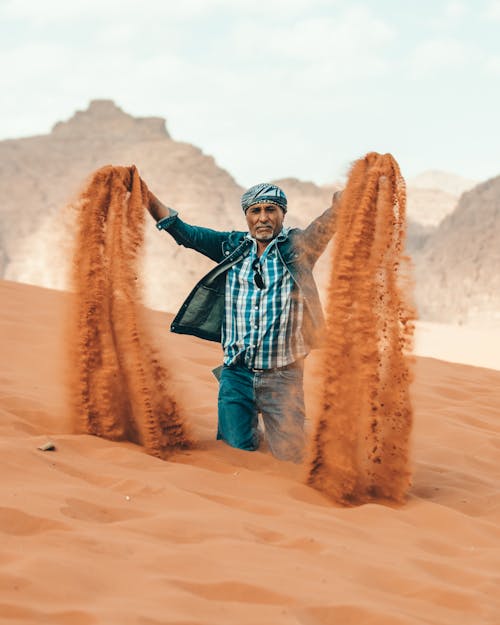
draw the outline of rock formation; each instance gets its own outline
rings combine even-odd
[[[485,182],[463,194],[455,211],[444,220],[416,255],[416,295],[421,317],[429,320],[487,325],[500,323],[500,274],[498,270],[500,263],[500,176]]]
[[[186,220],[219,229],[241,229],[246,224],[238,204],[242,189],[226,171],[217,166],[214,159],[192,145],[172,140],[165,127],[165,120],[158,118],[135,118],[125,113],[111,101],[99,100],[91,102],[87,110],[77,112],[69,121],[57,123],[49,135],[0,142],[0,191],[4,197],[0,238],[0,261],[4,266],[2,278],[55,288],[66,288],[70,254],[73,248],[74,216],[69,206],[93,171],[106,164],[124,165],[135,164],[153,192],[166,203],[177,208]],[[194,283],[213,263],[190,250],[181,250],[165,233],[158,233],[152,221],[146,233],[147,243],[144,264],[147,303],[154,308],[174,310],[186,294],[187,286]],[[176,271],[168,270],[175,265]]]
[[[416,189],[434,189],[457,197],[477,185],[478,181],[439,170],[428,170],[412,178],[407,181],[408,187]]]

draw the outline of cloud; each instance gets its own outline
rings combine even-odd
[[[468,13],[468,8],[463,1],[455,0],[447,2],[444,8],[444,13],[448,18],[453,19],[461,18]]]
[[[500,56],[492,56],[487,59],[485,64],[486,70],[489,74],[495,77],[500,77]]]
[[[327,79],[327,85],[347,79],[354,79],[383,70],[389,65],[385,51],[395,36],[388,24],[365,8],[361,7],[351,8],[335,16],[309,17],[291,22],[270,23],[254,20],[246,20],[239,23],[230,35],[229,46],[237,56],[238,61],[251,61],[253,66],[257,63],[267,68],[271,64],[292,67],[305,78],[308,73],[314,80]],[[306,86],[312,86],[306,79]],[[318,86],[326,83],[318,81]]]
[[[144,3],[137,12],[138,20],[130,20],[125,10],[139,5],[126,2],[112,19],[107,19],[106,12],[119,5],[113,0],[105,0],[97,23],[59,32],[53,37],[22,39],[0,57],[2,70],[1,85],[19,93],[29,85],[36,84],[48,92],[76,97],[132,93],[134,85],[143,84],[149,101],[157,101],[169,95],[163,106],[170,108],[172,101],[184,101],[185,111],[200,109],[200,97],[210,109],[267,117],[272,113],[278,114],[287,106],[307,106],[311,112],[321,107],[333,110],[346,99],[337,93],[340,86],[384,73],[389,68],[386,51],[393,38],[393,32],[383,20],[361,6],[320,18],[308,14],[304,7],[324,5],[319,1],[290,0],[296,11],[305,10],[303,17],[278,21],[257,19],[255,4],[243,0],[242,5],[254,14],[250,17],[240,15],[228,23],[222,33],[204,33],[198,37],[193,25],[179,28],[167,20],[163,23],[159,16],[174,10],[169,2],[156,5],[159,13],[147,15],[148,27],[144,30]],[[196,0],[187,0],[191,10],[206,10],[206,4],[217,7],[229,5],[228,0],[217,0],[207,3]],[[28,9],[28,0],[11,0],[5,5],[19,14]],[[47,19],[56,14],[59,2],[48,0],[43,12]],[[260,94],[273,96],[267,99],[265,110],[247,100]],[[71,2],[57,16],[76,17],[77,11]],[[268,0],[269,10],[283,9],[283,0]],[[97,0],[86,0],[84,11],[96,11]],[[258,3],[261,11],[265,3]]]
[[[63,0],[45,0],[39,3],[32,0],[3,0],[0,9],[0,15],[6,19],[25,20],[36,23],[50,23],[74,21],[88,18],[106,20],[111,18],[118,19],[135,17],[140,22],[151,22],[152,17],[157,20],[162,19],[184,20],[208,15],[223,11],[240,15],[269,15],[288,16],[323,8],[330,9],[336,4],[335,0],[237,0],[183,0],[178,2],[155,0],[143,0],[139,3],[135,0],[74,0],[70,2]]]
[[[158,2],[154,0],[142,0],[141,5],[132,0],[75,0],[71,2],[66,2],[62,0],[45,0],[41,3],[36,3],[31,0],[4,0],[1,7],[1,17],[16,20],[22,20],[32,23],[44,23],[71,22],[82,19],[90,18],[104,20],[114,17],[119,20],[132,15],[139,17],[153,13],[156,17],[169,18],[182,18],[191,17],[203,10],[203,0],[183,0],[183,2]]]
[[[411,56],[411,66],[413,73],[416,77],[433,76],[444,71],[457,70],[463,71],[465,67],[474,62],[481,56],[478,50],[474,46],[452,38],[442,38],[429,40],[419,43],[415,48]]]
[[[469,13],[469,9],[463,1],[457,0],[451,0],[441,5],[436,5],[429,22],[434,31],[444,31],[444,32],[455,29],[457,25],[460,25]]]
[[[46,42],[29,42],[3,52],[0,56],[0,83],[4,96],[13,90],[18,90],[37,83],[43,83],[49,72],[55,76],[60,75],[71,68],[69,61],[72,55],[67,53],[65,48],[56,43]]]
[[[491,20],[500,21],[500,0],[490,0],[487,5],[484,13],[485,18]]]

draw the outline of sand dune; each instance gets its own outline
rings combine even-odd
[[[407,504],[399,508],[370,504],[354,508],[340,508],[305,484],[303,468],[277,461],[265,450],[253,453],[238,451],[214,441],[216,384],[209,369],[220,362],[219,346],[167,332],[168,315],[151,312],[149,317],[160,351],[170,361],[177,397],[198,441],[198,448],[176,454],[168,461],[158,460],[131,443],[112,442],[86,435],[72,435],[63,384],[64,366],[62,341],[68,296],[63,293],[1,281],[0,447],[2,456],[0,516],[0,623],[188,625],[416,625],[495,624],[500,622],[499,434],[500,372],[419,357],[412,391],[416,418],[413,437],[414,481]],[[311,414],[315,404],[315,374],[320,360],[311,357],[306,370],[306,389]],[[57,451],[43,453],[36,448],[49,439],[55,442]]]
[[[442,359],[447,361],[500,370],[500,327],[493,325],[489,328],[486,324],[482,327],[466,326],[420,321],[416,324],[415,350],[418,355]]]

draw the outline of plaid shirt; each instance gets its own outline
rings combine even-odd
[[[277,249],[277,241],[285,240],[288,235],[288,229],[283,228],[279,235],[266,248],[260,258],[257,255],[257,244],[255,240],[249,254],[228,271],[225,294],[225,312],[222,328],[222,344],[224,351],[224,364],[229,365],[239,361],[249,368],[266,369],[285,366],[306,355],[309,351],[304,341],[301,329],[303,316],[303,299],[291,276],[280,259]],[[255,284],[253,262],[258,262],[265,287],[261,289]]]

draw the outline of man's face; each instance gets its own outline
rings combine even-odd
[[[281,230],[285,214],[280,207],[275,204],[266,202],[262,202],[249,207],[245,214],[250,235],[260,242],[269,242],[275,238]]]

